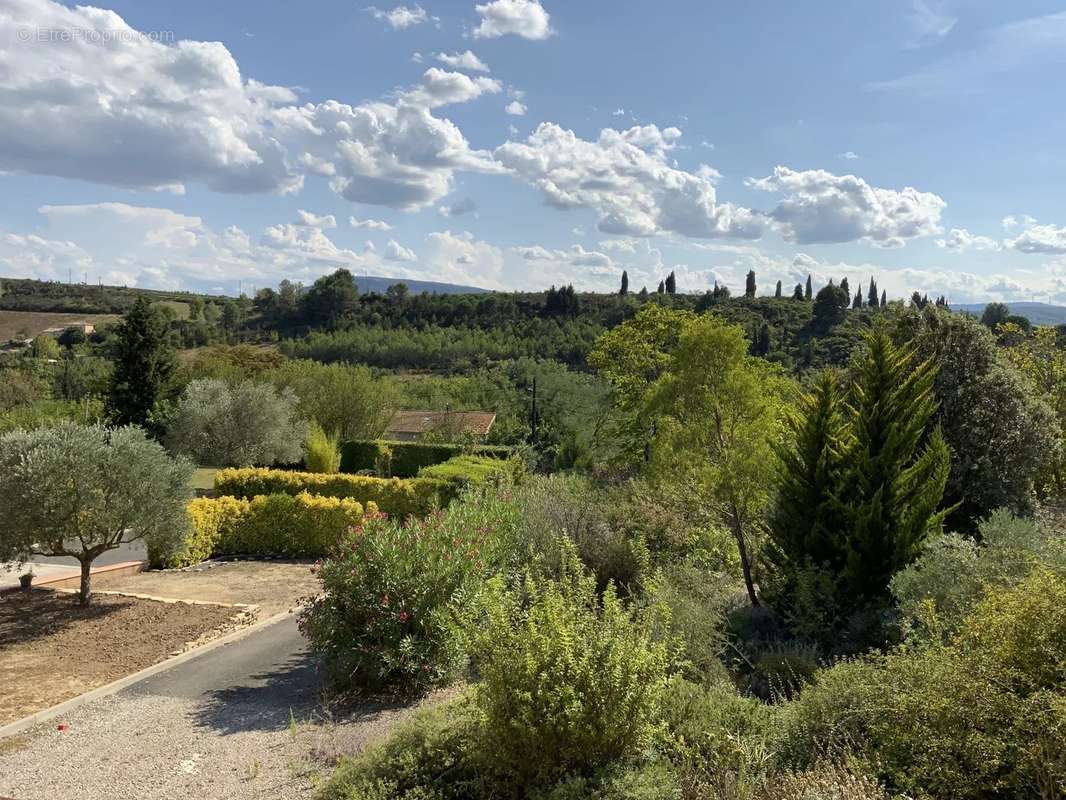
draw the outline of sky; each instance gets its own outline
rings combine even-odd
[[[38,0],[0,0],[0,275],[236,294],[291,279],[307,283],[342,266],[356,274],[443,281],[509,291],[571,283],[580,290],[615,290],[625,269],[635,291],[675,272],[679,291],[704,291],[717,281],[739,291],[751,269],[763,294],[813,277],[816,285],[846,277],[854,290],[873,278],[891,296],[944,295],[953,303],[1034,300],[1066,304],[1066,4],[1027,0],[823,0],[728,3],[711,0],[426,0],[403,3],[109,0],[100,8]]]

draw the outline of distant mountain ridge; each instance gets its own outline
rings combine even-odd
[[[1011,314],[1026,317],[1033,325],[1055,325],[1066,324],[1066,307],[1038,302],[1012,302],[1007,304]],[[955,304],[951,306],[954,310],[967,312],[981,317],[987,304],[978,303],[976,304]]]
[[[402,278],[394,278],[375,276],[365,276],[355,275],[354,279],[360,293],[383,293],[391,286],[401,283],[405,284],[410,292],[417,294],[424,292],[439,294],[477,294],[486,293],[491,291],[483,288],[442,282],[417,280]]]

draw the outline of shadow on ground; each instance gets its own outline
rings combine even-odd
[[[77,622],[102,620],[136,601],[106,597],[95,597],[87,606],[79,605],[77,595],[58,592],[42,588],[34,588],[28,591],[11,592],[0,596],[0,649],[30,642],[53,635]]]

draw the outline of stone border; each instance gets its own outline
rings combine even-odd
[[[201,646],[196,646],[149,667],[46,709],[34,713],[24,718],[0,727],[0,739],[13,736],[75,710],[97,699],[112,695],[141,681],[226,645],[237,641],[289,617],[293,612],[285,611],[252,625],[248,625]]]

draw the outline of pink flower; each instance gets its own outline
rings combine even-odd
[[[408,620],[409,616],[406,611],[401,611],[399,614],[399,619],[401,623],[405,622]]]
[[[382,597],[381,601],[381,605],[385,607],[389,606],[389,596],[387,593]]]

